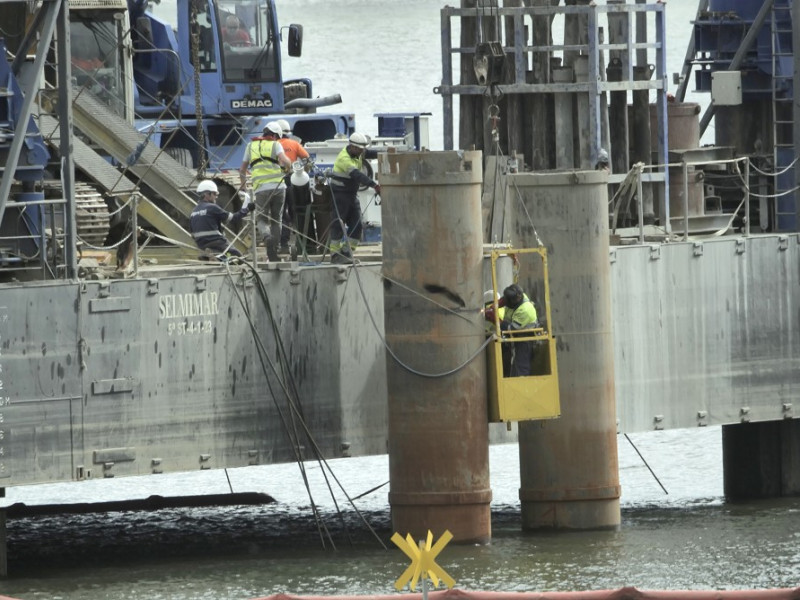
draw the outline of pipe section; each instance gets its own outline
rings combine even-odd
[[[389,412],[388,425],[388,447],[390,471],[390,500],[393,530],[422,540],[431,530],[437,538],[448,529],[457,542],[489,542],[491,535],[485,354],[480,350],[485,339],[481,309],[483,261],[481,208],[482,152],[444,152],[381,153],[379,160],[379,178],[382,189],[382,224],[385,328]]]
[[[607,173],[603,170],[511,175],[510,189],[519,190],[523,201],[515,203],[512,243],[517,247],[536,246],[535,228],[548,250],[552,331],[556,337],[561,409],[562,417],[553,420],[520,422],[519,432],[521,482],[520,495],[523,528],[588,529],[619,527],[621,520],[619,501],[620,491],[618,473],[609,248]],[[533,284],[520,272],[520,285],[529,289]]]

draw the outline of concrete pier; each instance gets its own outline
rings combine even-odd
[[[446,529],[460,542],[488,542],[491,536],[487,406],[485,382],[484,329],[481,315],[483,266],[481,210],[482,152],[450,152],[383,154],[379,161],[379,175],[383,192],[384,307],[389,415],[388,424],[388,447],[390,471],[390,500],[393,530],[422,540],[429,529],[438,537]]]

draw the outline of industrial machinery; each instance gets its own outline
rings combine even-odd
[[[0,179],[4,178],[7,169],[13,170],[13,184],[8,185],[8,196],[12,201],[6,202],[5,217],[0,225],[0,265],[7,268],[44,256],[46,249],[45,237],[46,229],[43,207],[44,193],[41,183],[50,155],[45,145],[41,134],[32,117],[28,118],[26,126],[22,120],[22,108],[23,98],[21,87],[16,78],[7,59],[7,49],[4,39],[0,38],[0,105]],[[18,141],[23,147],[15,163],[9,161],[15,138],[13,131],[25,130],[24,136]],[[51,221],[50,227],[52,232],[54,225]]]
[[[134,123],[138,130],[147,134],[150,144],[163,149],[184,166],[215,172],[239,168],[247,141],[261,132],[268,116],[286,112],[313,113],[317,108],[341,101],[339,96],[313,99],[310,79],[283,81],[280,30],[273,0],[179,0],[171,23],[150,12],[146,0],[105,0],[70,3],[73,71],[77,74],[76,82],[115,106],[115,113]],[[320,141],[350,134],[355,128],[352,114],[332,114],[306,117],[301,128],[304,141]],[[286,27],[288,56],[300,56],[302,49],[302,26],[293,24]]]
[[[798,230],[797,205],[794,192],[796,185],[794,91],[793,77],[796,66],[792,40],[791,2],[787,0],[763,0],[759,2],[739,0],[711,0],[701,4],[694,26],[694,55],[689,63],[696,68],[694,80],[698,91],[711,93],[713,102],[701,122],[701,136],[712,116],[735,125],[715,128],[715,142],[716,146],[732,148],[736,156],[748,155],[754,167],[747,187],[760,201],[751,203],[751,223],[763,231],[794,232]],[[707,178],[706,191],[719,202],[736,205],[737,198],[729,199],[731,177],[720,179],[718,185]]]

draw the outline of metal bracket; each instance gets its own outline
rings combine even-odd
[[[289,281],[291,285],[299,285],[300,283],[300,270],[298,269],[292,269],[290,272],[290,276]]]
[[[788,236],[782,235],[778,237],[778,248],[780,251],[784,251],[788,250]]]
[[[664,426],[663,425],[663,415],[655,415],[653,419],[654,425],[654,429],[657,430],[663,430]]]
[[[746,246],[745,241],[744,239],[736,239],[736,253],[739,254],[744,254],[746,250]]]
[[[660,245],[656,245],[654,244],[655,245],[650,245],[650,259],[652,260],[656,260],[660,259],[660,249],[661,249]]]
[[[750,407],[745,406],[740,408],[740,422],[750,422]]]
[[[783,403],[782,406],[783,415],[784,419],[792,419],[793,417],[792,404],[790,403]]]
[[[703,256],[704,252],[704,247],[702,242],[694,242],[693,247],[693,255],[696,257]]]
[[[197,276],[195,279],[195,292],[204,292],[207,288],[207,281],[205,276]]]
[[[159,290],[159,280],[152,278],[147,280],[147,295],[154,295],[158,294]]]
[[[248,451],[248,465],[254,466],[259,464],[259,454],[260,454],[258,450],[253,449]]]
[[[697,411],[697,423],[699,427],[703,427],[707,426],[708,422],[707,421],[707,411],[703,410],[699,411]]]
[[[106,281],[100,281],[98,284],[98,289],[97,298],[104,298],[109,297],[111,292],[110,287],[110,282]]]
[[[201,470],[206,470],[211,469],[211,464],[210,466],[209,462],[211,458],[211,454],[201,454],[199,458],[200,460],[200,466]]]
[[[617,253],[616,249],[610,249],[609,252],[609,259],[612,264],[616,262],[617,258]]]
[[[161,467],[162,459],[160,458],[152,458],[151,460],[152,474],[163,474],[163,468]]]

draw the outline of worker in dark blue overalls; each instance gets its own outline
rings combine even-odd
[[[218,254],[222,254],[230,256],[241,256],[240,252],[229,243],[222,233],[222,225],[227,224],[236,225],[256,206],[245,197],[245,203],[239,211],[231,213],[218,206],[216,203],[219,193],[217,185],[212,180],[205,180],[200,182],[197,188],[198,202],[191,214],[190,225],[193,237],[199,248],[203,250],[211,250]]]

